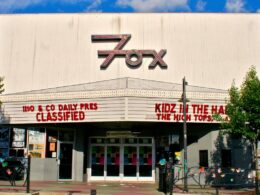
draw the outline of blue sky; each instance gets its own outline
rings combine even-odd
[[[4,14],[7,13],[73,13],[96,12],[199,12],[238,13],[253,13],[260,12],[260,0],[0,0],[0,13]]]

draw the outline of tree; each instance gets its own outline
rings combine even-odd
[[[229,119],[228,122],[223,122],[222,125],[225,133],[232,135],[241,136],[249,140],[253,145],[255,169],[258,169],[258,165],[257,158],[258,157],[257,152],[259,136],[260,122],[260,81],[257,75],[256,69],[253,65],[247,73],[244,81],[240,88],[240,89],[235,86],[234,81],[229,91],[229,98],[226,109],[226,113]],[[257,176],[255,181],[256,185],[256,194],[259,195],[258,182]]]
[[[228,123],[223,123],[223,127],[225,127],[227,133],[238,135],[241,135],[251,141],[255,141],[259,138],[260,116],[260,81],[257,75],[256,69],[253,65],[247,73],[244,81],[242,85],[240,90],[235,86],[234,81],[229,91],[229,96],[230,98],[228,102],[227,101],[226,113],[229,118]]]

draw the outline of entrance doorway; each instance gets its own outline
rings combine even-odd
[[[90,174],[90,180],[102,180],[137,181],[153,181],[155,177],[154,174],[155,163],[153,138],[148,137],[144,138],[90,138]]]
[[[59,131],[58,138],[58,168],[59,172],[58,173],[58,179],[61,180],[72,180],[73,178],[73,156],[74,140],[75,142],[74,137],[75,131],[71,130],[62,130],[64,131]]]
[[[71,180],[72,178],[72,168],[73,144],[71,143],[60,143],[59,161],[59,179],[61,180],[66,179]]]
[[[153,146],[124,146],[124,151],[123,149],[124,155],[124,176],[127,177],[152,177],[153,154],[152,147]]]

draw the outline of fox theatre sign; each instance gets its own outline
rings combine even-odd
[[[135,69],[140,67],[142,63],[143,57],[152,57],[153,59],[151,63],[150,63],[148,67],[149,69],[153,69],[157,66],[158,66],[162,69],[167,69],[167,65],[163,59],[164,55],[166,54],[166,50],[162,49],[158,52],[154,50],[149,49],[145,50],[139,50],[135,49],[129,50],[123,50],[123,48],[129,40],[130,40],[131,36],[130,34],[125,34],[121,35],[92,35],[92,42],[103,41],[108,41],[112,42],[117,41],[119,42],[113,50],[98,50],[98,56],[101,57],[105,57],[105,59],[99,68],[103,69],[107,69],[111,62],[117,57],[125,57],[125,61],[128,67]]]

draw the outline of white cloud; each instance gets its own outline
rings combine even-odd
[[[88,5],[86,9],[86,11],[97,11],[98,7],[101,5],[102,1],[103,0],[0,0],[0,13],[11,13],[17,10],[22,10],[27,8],[28,7],[36,5],[42,5],[54,3],[63,4],[76,4],[84,2]]]
[[[14,11],[14,10],[18,10],[23,9],[32,5],[34,5],[39,4],[45,2],[42,0],[1,0],[0,3],[0,12],[3,13],[8,13]]]
[[[91,4],[87,7],[85,11],[88,12],[103,12],[99,9],[98,9],[101,5],[102,4],[102,0],[93,0]]]
[[[227,0],[226,3],[225,8],[227,12],[236,12],[234,13],[241,12],[245,12],[247,11],[244,6],[245,6],[245,1],[243,0]]]
[[[148,12],[157,11],[162,12],[173,11],[177,9],[180,10],[185,11],[189,11],[190,9],[188,5],[188,0],[117,0],[116,4],[121,7],[130,7],[134,9],[135,11],[140,12]]]
[[[205,9],[206,4],[208,3],[202,0],[199,0],[196,5],[196,10],[199,11],[204,11]]]
[[[259,9],[255,12],[260,13],[260,9]]]

